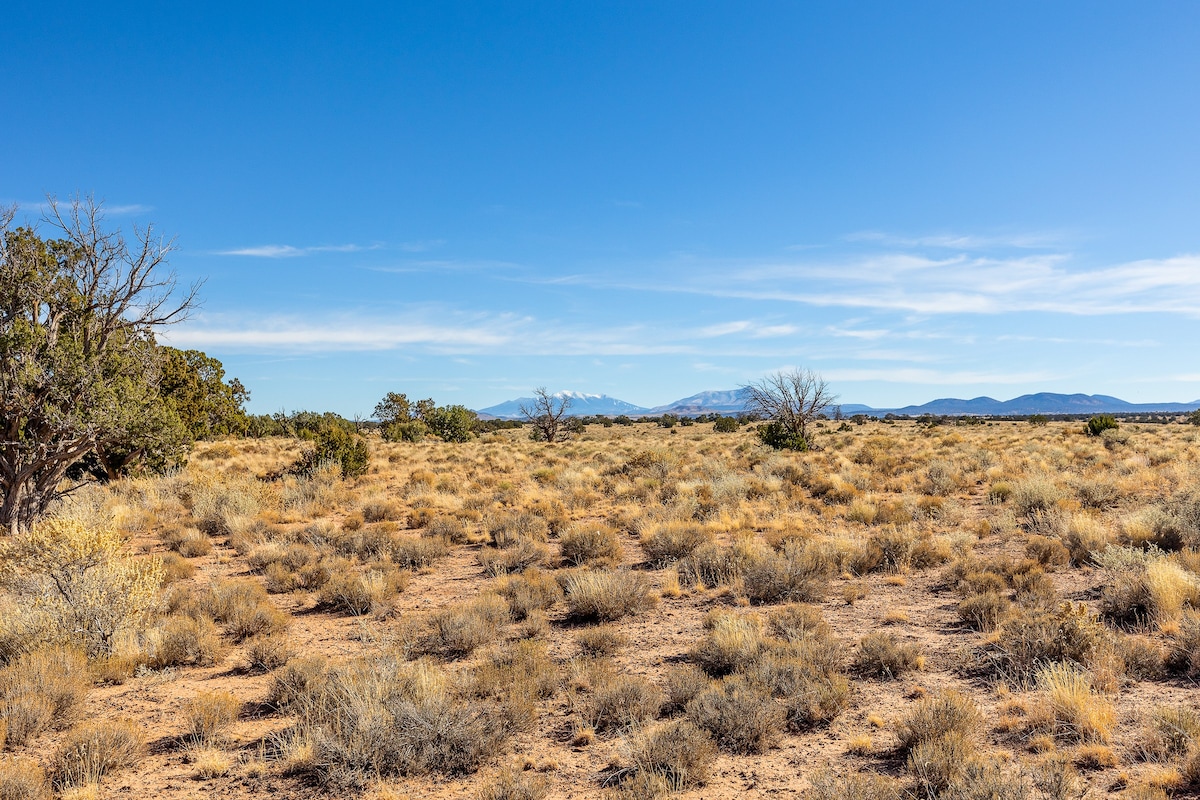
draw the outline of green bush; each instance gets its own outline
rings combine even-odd
[[[366,441],[352,432],[340,427],[326,427],[318,433],[312,448],[305,451],[293,467],[293,473],[312,476],[323,463],[338,463],[344,478],[348,478],[361,476],[366,473],[369,466],[370,453]]]
[[[739,428],[740,424],[736,418],[732,417],[720,417],[714,422],[713,431],[724,433],[736,432]]]
[[[764,445],[777,449],[786,449],[804,452],[809,449],[809,442],[802,436],[791,432],[781,422],[773,421],[759,426],[757,430],[757,435]]]
[[[424,419],[430,430],[445,442],[465,442],[474,438],[474,431],[478,418],[474,412],[461,405],[450,405],[430,409]]]
[[[412,420],[389,424],[382,427],[382,434],[385,441],[392,442],[420,442],[429,432],[429,427],[423,422],[419,420]]]
[[[1087,424],[1086,432],[1091,436],[1099,436],[1106,430],[1117,430],[1119,426],[1115,418],[1111,415],[1099,415],[1091,417]]]

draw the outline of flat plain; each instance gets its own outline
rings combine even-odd
[[[1200,669],[1200,431],[1184,424],[1131,424],[1091,437],[1078,422],[941,425],[822,423],[815,451],[796,453],[762,447],[750,428],[720,434],[709,425],[590,427],[573,441],[548,445],[509,429],[464,444],[373,442],[370,471],[349,481],[330,468],[307,477],[285,474],[305,445],[290,439],[201,442],[185,469],[169,476],[120,481],[76,495],[64,513],[84,526],[115,529],[128,564],[163,564],[151,608],[92,655],[73,702],[22,729],[8,690],[5,787],[39,769],[63,796],[484,798],[615,796],[717,798],[1181,796],[1200,786],[1200,705],[1192,679]],[[2,686],[12,687],[40,656],[65,663],[64,646],[34,624],[37,607],[11,580],[4,602]],[[65,767],[82,728],[129,729],[130,753],[76,780]]]

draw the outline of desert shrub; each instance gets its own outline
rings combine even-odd
[[[1151,621],[1161,624],[1178,619],[1185,606],[1195,607],[1200,604],[1200,585],[1194,575],[1171,561],[1159,558],[1133,559],[1125,565],[1106,570],[1106,579],[1102,593],[1102,607],[1105,615],[1121,621],[1135,623]],[[1105,555],[1113,554],[1117,549],[1111,548]]]
[[[397,536],[391,540],[389,552],[392,561],[399,566],[414,569],[426,568],[450,553],[450,540],[432,536]]]
[[[713,618],[710,630],[691,652],[692,660],[711,676],[722,676],[733,672],[743,665],[753,662],[761,652],[764,646],[761,628],[755,618],[731,614],[720,614]]]
[[[542,800],[549,792],[549,783],[545,777],[534,773],[520,771],[510,768],[499,773],[493,778],[483,784],[476,796],[480,800]]]
[[[525,640],[507,644],[474,668],[471,674],[470,692],[477,697],[511,697],[544,699],[553,696],[559,688],[559,669],[549,656],[545,642],[536,640]]]
[[[566,581],[566,599],[568,614],[571,619],[583,621],[614,621],[628,615],[635,614],[653,605],[654,599],[650,592],[649,580],[642,574],[628,570],[600,570],[574,574]]]
[[[939,796],[948,800],[1030,800],[1034,795],[1028,780],[1021,771],[1010,772],[997,760],[992,758],[966,760]],[[1062,797],[1063,799],[1077,795],[1056,795],[1046,792],[1050,798]],[[1047,788],[1054,788],[1055,784],[1047,783]]]
[[[119,634],[126,631],[136,631],[156,609],[162,576],[161,565],[157,559],[131,559],[124,554],[124,543],[117,532],[107,527],[89,527],[78,520],[63,517],[46,519],[0,543],[0,580],[22,583],[23,592],[40,621],[39,627],[46,638],[78,642],[93,657],[109,654]]]
[[[1064,604],[1060,609],[1027,608],[1003,621],[997,630],[993,644],[982,654],[993,670],[1019,683],[1029,681],[1040,667],[1051,662],[1070,662],[1080,664],[1090,664],[1096,655],[1109,644],[1110,638],[1106,629],[1083,605]]]
[[[463,521],[454,517],[446,516],[438,516],[429,521],[421,535],[443,539],[453,544],[466,544],[469,540],[469,533]]]
[[[862,674],[890,679],[895,679],[908,672],[923,668],[924,659],[917,644],[899,642],[893,634],[886,632],[878,632],[867,635],[860,640],[858,653],[855,658],[855,667]]]
[[[426,662],[402,663],[386,657],[334,665],[315,689],[316,696],[296,705],[301,709],[301,725],[313,741],[313,760],[319,778],[328,785],[361,788],[377,778],[434,773],[457,775],[475,772],[486,760],[498,754],[517,724],[503,704],[458,694],[442,672]]]
[[[549,534],[549,527],[542,517],[527,512],[498,514],[489,520],[487,526],[489,536],[496,547],[505,548],[513,546],[523,541],[546,542]]]
[[[147,664],[156,670],[174,666],[194,665],[207,666],[215,664],[225,648],[214,623],[208,616],[190,616],[182,614],[174,614],[164,619],[156,628],[151,630],[147,638]]]
[[[1115,712],[1111,703],[1101,695],[1093,690],[1088,676],[1072,665],[1059,663],[1045,665],[1037,673],[1037,686],[1047,700],[1048,723],[1054,736],[1068,741],[1083,742],[1108,742],[1116,721]]]
[[[785,722],[785,711],[767,691],[734,674],[697,695],[687,706],[687,716],[697,727],[708,732],[719,747],[735,754],[762,754],[781,738]]]
[[[328,673],[326,659],[319,657],[298,657],[290,660],[273,674],[271,687],[268,694],[267,704],[281,711],[296,711],[321,696]]]
[[[1171,671],[1193,677],[1200,675],[1200,614],[1193,610],[1188,610],[1182,616],[1177,629],[1171,636],[1169,650],[1165,663]]]
[[[482,547],[478,554],[478,561],[488,575],[495,577],[524,571],[541,565],[547,560],[549,553],[547,546],[540,542],[528,539],[523,539],[504,548],[492,547]]]
[[[78,787],[99,782],[106,775],[134,764],[141,754],[143,747],[143,738],[141,730],[134,722],[127,720],[96,720],[82,725],[68,732],[55,754],[53,764],[53,778],[55,785],[61,788]]]
[[[806,800],[900,800],[902,795],[896,780],[884,776],[871,773],[854,773],[838,774],[828,771],[822,771],[812,775],[810,788],[804,796]]]
[[[366,474],[370,461],[370,451],[366,441],[352,432],[338,426],[329,426],[319,432],[313,443],[292,466],[292,472],[299,475],[312,476],[325,464],[336,464],[345,478],[353,478]]]
[[[1200,740],[1200,713],[1193,709],[1185,706],[1165,707],[1154,708],[1144,725],[1142,740],[1139,746],[1142,753],[1149,760],[1166,761],[1186,755]]]
[[[588,701],[584,716],[586,721],[596,732],[623,732],[631,730],[657,716],[664,700],[663,693],[645,679],[635,675],[623,675],[595,688]]]
[[[712,534],[705,529],[692,523],[671,522],[656,526],[648,533],[642,535],[639,543],[652,566],[659,568],[689,556],[698,548],[712,542]]]
[[[805,731],[830,723],[849,707],[852,693],[850,682],[844,675],[820,669],[802,659],[795,659],[786,665],[793,667],[787,681],[788,690],[783,696],[788,727],[795,731]],[[767,658],[758,663],[770,663]]]
[[[188,529],[177,538],[168,542],[169,546],[185,558],[193,558],[200,557],[210,554],[212,547],[211,541],[206,534],[196,529]]]
[[[399,506],[393,501],[381,498],[374,498],[364,502],[359,509],[365,522],[379,522],[389,520],[402,519]]]
[[[916,779],[924,795],[931,797],[942,797],[963,772],[975,752],[974,743],[968,735],[956,731],[934,738],[919,741],[908,750],[907,767]]]
[[[740,424],[736,417],[729,417],[721,416],[716,419],[713,425],[714,432],[728,433],[735,432],[739,429]]]
[[[1010,497],[1015,513],[1020,517],[1028,520],[1038,513],[1050,512],[1054,510],[1062,496],[1061,490],[1048,476],[1034,475],[1026,478],[1013,485]]]
[[[460,657],[468,654],[478,647],[491,642],[499,635],[501,627],[509,622],[510,616],[507,603],[496,594],[482,594],[472,600],[452,606],[436,613],[431,617],[432,639],[432,650],[451,657]]]
[[[619,562],[623,553],[617,532],[608,526],[593,524],[575,526],[563,533],[560,540],[562,557],[566,563],[577,566],[596,561],[601,561],[614,564]]]
[[[246,647],[247,664],[251,670],[266,672],[277,668],[287,663],[292,656],[290,641],[285,633],[275,633],[255,637],[249,640]]]
[[[318,602],[324,606],[357,616],[371,613],[382,616],[390,613],[393,599],[407,586],[409,578],[406,572],[390,567],[360,571],[346,563],[331,573],[329,579],[321,588],[318,594]]]
[[[276,608],[267,597],[265,589],[256,581],[240,579],[226,579],[214,582],[205,593],[189,603],[188,612],[194,614],[206,614],[219,623],[225,624],[230,635],[238,642],[255,635],[285,630],[290,622],[288,615]]]
[[[590,628],[585,628],[576,632],[575,638],[582,654],[589,657],[603,657],[613,655],[629,642],[627,637],[622,634],[617,626],[609,625],[602,625]]]
[[[808,638],[814,635],[827,636],[832,634],[832,629],[823,619],[818,608],[797,603],[782,606],[772,610],[768,615],[768,626],[773,635],[789,641],[796,641]]]
[[[1007,598],[994,591],[988,591],[969,596],[959,603],[957,611],[960,618],[974,629],[982,631],[993,631],[999,623],[1009,612],[1012,605]]]
[[[948,546],[934,537],[927,531],[918,531],[908,527],[889,526],[873,533],[868,541],[868,548],[871,553],[869,564],[859,571],[882,569],[901,571],[909,567],[924,568],[949,561],[950,553]]]
[[[706,782],[709,768],[716,754],[716,747],[708,734],[688,721],[677,721],[663,724],[646,731],[635,737],[628,746],[628,757],[634,775],[641,775],[661,779],[663,787],[671,791],[682,791],[701,786]]]
[[[1070,551],[1061,541],[1038,535],[1031,535],[1026,541],[1026,555],[1030,558],[1036,560],[1041,566],[1051,569],[1069,564],[1070,558]]]
[[[1089,436],[1100,436],[1104,431],[1111,430],[1119,430],[1119,425],[1115,418],[1111,415],[1096,415],[1089,419],[1085,429]]]
[[[939,695],[923,698],[917,701],[897,725],[896,733],[903,751],[908,752],[918,744],[953,734],[969,736],[978,728],[980,713],[973,701],[964,695],[951,691]]]
[[[517,575],[510,575],[499,578],[492,587],[492,591],[504,598],[508,604],[513,620],[518,622],[526,619],[531,613],[548,609],[563,599],[563,591],[553,575],[536,568],[530,568]]]
[[[221,741],[227,731],[237,720],[242,704],[233,694],[223,691],[204,691],[196,694],[184,702],[181,710],[187,735],[193,745],[203,747],[213,746]]]
[[[828,551],[811,542],[792,541],[785,544],[782,554],[769,553],[748,562],[743,572],[743,583],[746,596],[752,603],[795,602],[815,601],[820,599],[836,566]]]
[[[386,525],[373,525],[352,529],[344,528],[333,533],[331,540],[334,550],[341,555],[348,557],[355,557],[364,561],[376,560],[391,552],[394,545],[393,536]]]
[[[665,698],[662,709],[664,713],[672,713],[683,710],[691,700],[710,685],[710,681],[707,675],[700,669],[694,665],[688,664],[679,664],[671,667],[667,672],[665,678]]]
[[[61,727],[70,721],[86,697],[91,685],[86,659],[81,651],[64,647],[56,647],[24,653],[0,671],[0,724],[6,728],[8,744],[21,745],[50,727]]]
[[[0,800],[49,800],[51,792],[44,772],[33,759],[5,756],[0,758]]]
[[[726,585],[740,578],[753,565],[775,556],[774,552],[760,540],[742,536],[726,547],[711,543],[700,546],[692,554],[678,562],[677,569],[681,582],[691,585],[701,584],[710,587]]]

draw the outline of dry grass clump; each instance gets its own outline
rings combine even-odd
[[[923,669],[924,657],[915,643],[902,643],[891,632],[876,632],[863,637],[859,643],[859,649],[855,657],[855,667],[862,674],[880,678],[896,679],[911,671]]]
[[[387,564],[361,571],[347,562],[332,571],[328,581],[320,588],[317,601],[324,606],[356,616],[370,613],[380,617],[391,613],[393,601],[407,586],[410,574]]]
[[[708,734],[688,721],[675,721],[662,724],[645,731],[632,739],[627,748],[627,756],[631,766],[627,781],[639,776],[652,779],[648,784],[652,786],[656,783],[669,791],[683,791],[704,785],[712,762],[716,754],[716,747]]]
[[[254,637],[248,641],[246,647],[247,666],[254,671],[267,672],[284,665],[290,660],[293,654],[288,636],[282,633],[275,633]]]
[[[1194,709],[1183,706],[1168,707],[1164,706],[1155,708],[1144,722],[1142,738],[1138,746],[1141,754],[1146,760],[1167,761],[1184,756],[1200,742],[1200,714]]]
[[[330,667],[323,678],[308,690],[312,694],[292,700],[291,707],[299,709],[301,738],[312,742],[311,763],[292,766],[312,772],[327,785],[363,788],[377,778],[434,773],[456,775],[474,772],[487,760],[497,755],[518,725],[503,702],[492,702],[457,693],[441,670],[426,662],[402,663],[388,657],[348,662]]]
[[[513,769],[505,769],[482,785],[476,796],[480,800],[543,800],[549,792],[550,787],[549,782],[545,777],[537,774]]]
[[[193,600],[185,601],[182,610],[192,614],[206,614],[217,622],[225,625],[229,633],[237,643],[253,636],[286,630],[291,618],[273,605],[267,597],[265,589],[256,581],[240,579],[224,579],[209,585],[207,592]]]
[[[611,622],[642,611],[654,605],[656,599],[651,593],[649,580],[641,573],[628,570],[596,570],[571,575],[566,582],[566,600],[569,618],[578,621],[592,621]]]
[[[735,754],[762,754],[781,739],[786,720],[786,713],[767,690],[739,675],[731,675],[698,694],[687,706],[687,718],[699,728],[709,733],[719,747]]]
[[[487,522],[487,530],[493,544],[500,548],[509,548],[523,541],[546,542],[549,535],[549,526],[542,517],[526,512],[498,514]]]
[[[146,647],[147,665],[155,669],[187,665],[210,666],[217,662],[226,648],[213,621],[207,616],[191,616],[183,614],[174,614],[167,617],[148,633]]]
[[[429,567],[437,561],[450,553],[450,539],[434,536],[422,536],[418,537],[404,536],[395,536],[391,541],[388,553],[391,559],[396,565],[412,569],[420,569]]]
[[[421,535],[445,540],[453,544],[467,544],[470,540],[470,534],[463,521],[455,517],[447,516],[437,516],[430,520]]]
[[[198,693],[184,702],[181,712],[183,716],[188,738],[193,745],[199,747],[209,747],[221,743],[228,729],[237,721],[242,705],[239,699],[227,691],[208,691]]]
[[[527,539],[521,539],[503,547],[482,547],[478,554],[478,561],[488,575],[495,577],[524,571],[530,568],[542,565],[549,557],[549,550],[543,542]]]
[[[1119,621],[1134,624],[1154,623],[1161,627],[1178,621],[1184,609],[1200,606],[1200,582],[1195,575],[1158,551],[1146,551],[1120,547],[1108,548],[1097,561],[1106,570],[1106,579],[1103,586],[1102,607],[1105,615]]]
[[[91,687],[86,658],[80,651],[62,646],[23,654],[0,671],[0,724],[6,731],[7,742],[11,745],[22,745],[45,730],[66,725],[71,720],[86,697]]]
[[[955,692],[947,692],[939,696],[928,697],[918,701],[896,727],[896,733],[902,750],[907,756],[909,769],[927,793],[937,796],[951,786],[961,774],[975,752],[973,736],[980,720],[979,710],[970,699]]]
[[[897,781],[882,775],[856,772],[839,774],[828,771],[819,771],[811,777],[809,791],[804,795],[807,800],[899,800],[902,796],[901,788]]]
[[[465,656],[481,646],[491,642],[498,636],[502,627],[510,621],[509,607],[502,597],[494,594],[482,594],[476,598],[447,608],[432,615],[430,619],[431,641],[428,647],[430,652],[435,652],[454,658]]]
[[[536,640],[525,640],[507,644],[492,654],[472,671],[469,691],[477,697],[518,698],[522,700],[543,699],[554,696],[560,687],[560,675],[558,665],[549,657],[545,642]]]
[[[764,644],[760,622],[756,617],[723,613],[710,617],[709,625],[710,630],[691,653],[692,660],[708,674],[718,677],[732,673],[740,667],[754,662],[762,651]]]
[[[1050,477],[1045,475],[1031,475],[1013,484],[1008,500],[1018,516],[1032,522],[1038,514],[1045,514],[1056,510],[1058,502],[1063,496],[1062,491]]]
[[[19,757],[3,756],[0,760],[0,800],[49,800],[51,792],[44,770],[32,759]]]
[[[608,526],[597,524],[580,524],[570,528],[561,535],[560,542],[563,561],[570,565],[579,566],[594,562],[599,562],[612,565],[620,562],[623,552],[616,530]]]
[[[593,658],[612,656],[628,643],[628,638],[614,625],[601,625],[594,627],[581,629],[575,633],[575,639],[582,655]]]
[[[1057,663],[1044,666],[1037,673],[1037,686],[1047,702],[1039,708],[1045,717],[1034,720],[1034,724],[1046,728],[1049,733],[1062,740],[1076,742],[1108,742],[1116,722],[1115,712],[1111,702],[1094,690],[1087,674],[1068,664]]]
[[[141,755],[144,744],[143,735],[139,726],[131,720],[98,720],[86,723],[68,732],[59,746],[53,761],[53,783],[61,789],[84,786],[97,783],[105,776],[134,764]]]
[[[742,571],[743,589],[747,598],[753,603],[760,604],[779,602],[812,602],[821,598],[837,565],[830,551],[815,541],[787,541],[781,553],[765,552],[758,558],[748,559]]]
[[[619,675],[612,680],[596,687],[587,700],[584,711],[585,722],[598,733],[626,732],[635,729],[658,715],[665,698],[662,692],[644,678],[634,675]]]
[[[692,522],[672,521],[651,526],[640,535],[639,544],[653,567],[662,568],[689,556],[699,548],[712,542],[712,534],[706,529]]]
[[[490,589],[507,601],[513,620],[519,622],[524,620],[534,612],[547,610],[563,599],[564,595],[563,590],[552,573],[535,568],[530,568],[517,575],[510,575],[499,578]]]

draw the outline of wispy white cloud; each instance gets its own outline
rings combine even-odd
[[[281,245],[271,244],[216,251],[214,255],[268,258],[288,258],[305,256],[318,253],[349,253],[377,249],[382,245],[365,245],[351,244],[296,247],[291,245]]]
[[[865,368],[839,369],[835,368],[822,373],[827,380],[842,382],[874,381],[894,383],[938,385],[1019,384],[1030,384],[1060,379],[1063,375],[1042,371],[1019,372],[943,371],[920,368],[887,368],[873,369]]]
[[[867,242],[893,247],[968,250],[1007,248],[1028,249],[1060,246],[1066,237],[1062,233],[1039,232],[1027,232],[985,235],[948,232],[913,236],[907,236],[879,231],[859,231],[842,237],[846,242]]]

